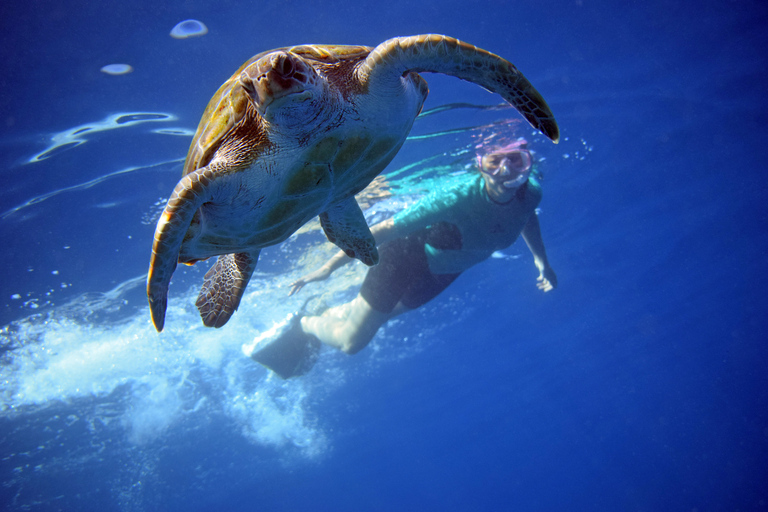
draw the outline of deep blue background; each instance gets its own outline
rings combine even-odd
[[[234,2],[16,3],[0,6],[0,166],[0,211],[5,212],[33,198],[129,167],[184,157],[190,138],[132,135],[130,139],[103,136],[37,165],[20,163],[45,148],[50,134],[121,112],[165,112],[179,117],[174,125],[193,129],[212,92],[247,58],[267,48],[306,42],[376,44],[392,36],[431,32],[449,34],[505,56],[520,68],[549,102],[567,139],[549,158],[541,220],[551,261],[561,286],[545,296],[535,289],[535,270],[523,248],[520,260],[490,260],[464,274],[446,295],[388,328],[377,349],[392,353],[425,330],[430,340],[426,351],[378,364],[368,351],[338,362],[347,382],[320,398],[309,398],[310,410],[328,438],[329,451],[315,460],[249,443],[215,414],[185,419],[151,442],[134,446],[113,431],[66,428],[65,415],[89,416],[104,395],[9,409],[14,390],[4,383],[0,432],[2,501],[9,510],[758,510],[768,509],[768,384],[766,338],[766,159],[768,8],[762,1],[640,2],[621,7],[617,2],[580,0],[573,2],[411,2],[378,4],[358,2]],[[0,219],[4,271],[0,289],[3,325],[35,313],[21,303],[55,289],[55,306],[85,292],[103,292],[145,271],[153,226],[138,222],[154,201],[169,194],[179,174],[178,162],[56,196]],[[492,102],[484,91],[448,78],[427,76],[432,91],[427,107],[454,101]],[[206,22],[210,34],[179,42],[167,36],[177,22],[190,17]],[[127,61],[136,71],[119,78],[101,74],[100,66]],[[18,461],[46,445],[38,475]],[[140,286],[124,314],[147,316]],[[564,158],[582,139],[593,149],[582,162]],[[204,372],[193,377],[216,390],[221,374]],[[6,364],[21,350],[17,340],[4,346]],[[393,165],[407,164],[415,150],[408,143]],[[121,405],[130,391],[119,387],[108,401]],[[106,446],[106,455],[93,459],[94,446]],[[460,323],[450,321],[451,313],[468,313]],[[450,120],[462,126],[461,111]]]

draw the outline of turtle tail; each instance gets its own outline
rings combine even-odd
[[[399,79],[411,72],[431,72],[447,74],[475,83],[501,96],[521,113],[531,125],[556,143],[559,141],[559,129],[552,113],[542,96],[512,63],[490,52],[450,37],[441,35],[429,34],[389,39],[373,49],[358,70],[358,76],[363,83],[378,84],[393,79]]]
[[[204,202],[208,188],[216,173],[208,167],[204,167],[184,176],[176,186],[159,220],[155,231],[147,283],[147,294],[153,323],[158,332],[163,330],[167,304],[167,297],[170,280],[176,266],[183,241],[195,213]]]

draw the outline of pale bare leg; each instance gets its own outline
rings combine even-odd
[[[363,297],[359,295],[348,303],[329,309],[320,316],[309,316],[301,318],[301,324],[303,331],[316,337],[322,342],[349,354],[354,354],[366,346],[384,323],[397,314],[404,312],[408,308],[396,307],[395,312],[388,314],[377,311],[371,307]]]

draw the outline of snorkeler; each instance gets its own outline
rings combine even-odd
[[[557,278],[548,261],[536,212],[542,193],[540,183],[532,172],[532,156],[523,138],[512,143],[477,155],[477,173],[469,173],[458,182],[433,192],[394,216],[372,227],[371,231],[379,245],[380,263],[368,270],[358,295],[351,302],[328,309],[321,316],[295,316],[285,332],[276,341],[286,340],[286,346],[319,345],[315,339],[349,354],[357,353],[370,342],[380,327],[391,318],[424,305],[442,292],[464,271],[486,259],[494,252],[509,247],[521,234],[532,254],[539,273],[536,286],[546,293],[557,286]],[[340,250],[323,267],[293,282],[289,295],[293,295],[310,283],[327,279],[335,270],[353,260]],[[284,378],[303,373],[308,369],[307,364],[298,365],[295,373],[290,368],[273,369]],[[271,360],[260,359],[257,348],[250,357],[272,368]]]

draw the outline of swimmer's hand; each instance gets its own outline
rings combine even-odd
[[[541,291],[547,292],[552,290],[557,287],[557,277],[554,271],[549,265],[540,264],[537,260],[536,265],[538,269],[539,267],[540,274],[537,280],[537,286]]]
[[[291,284],[291,289],[287,295],[291,296],[298,292],[308,283],[327,279],[333,271],[325,265],[323,267],[302,277]]]

